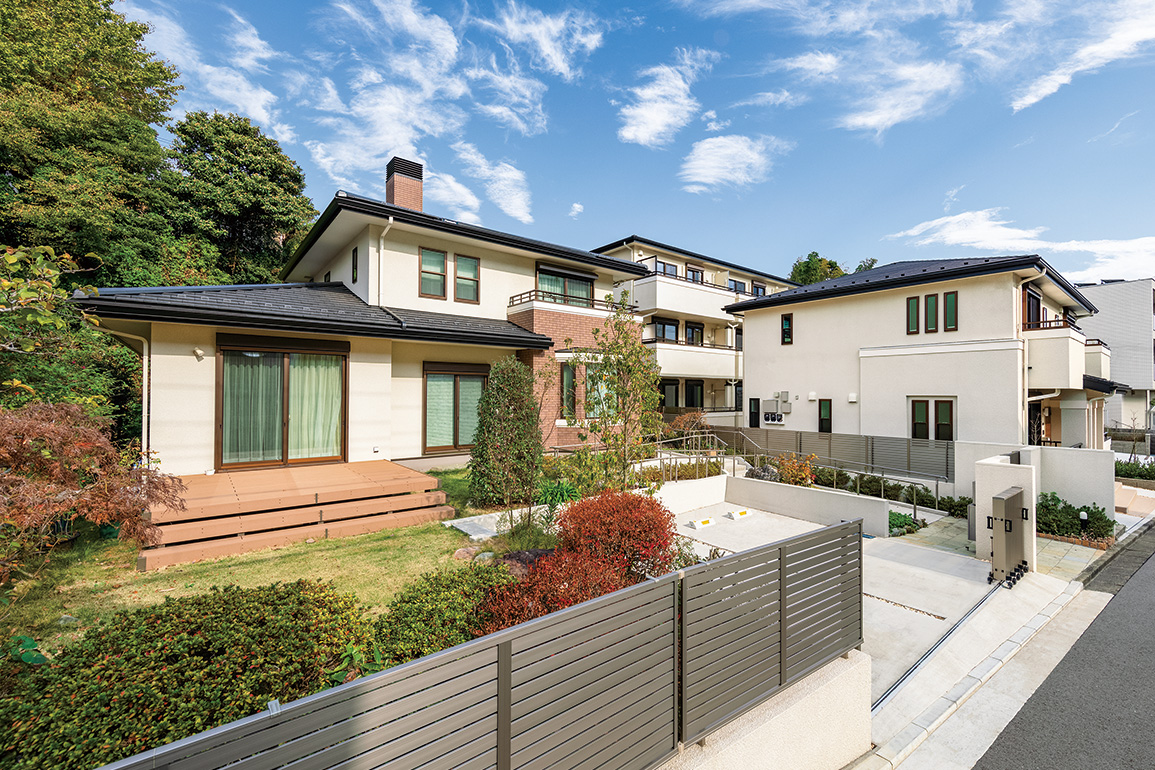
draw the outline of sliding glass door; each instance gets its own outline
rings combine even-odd
[[[222,349],[220,354],[219,429],[219,468],[282,465],[297,462],[339,461],[343,458],[345,423],[345,377],[346,357],[342,354],[242,349]]]
[[[424,451],[429,452],[444,452],[464,450],[472,447],[478,423],[478,405],[487,380],[488,365],[427,364],[425,366],[425,432]]]

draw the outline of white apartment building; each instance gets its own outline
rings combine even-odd
[[[1108,398],[1106,418],[1109,427],[1149,429],[1155,428],[1155,304],[1155,279],[1147,278],[1136,280],[1107,280],[1097,284],[1077,284],[1079,291],[1095,303],[1099,312],[1081,323],[1088,336],[1102,340],[1111,348],[1113,378],[1127,385],[1128,389]]]
[[[654,351],[662,373],[661,388],[663,408],[668,416],[694,410],[704,411],[713,425],[739,426],[744,395],[744,332],[741,318],[723,310],[723,306],[743,299],[764,297],[797,285],[787,279],[634,235],[597,248],[593,252],[644,265],[649,274],[619,282],[615,289],[619,299],[625,291],[644,323],[643,342]]]
[[[1102,448],[1105,399],[1120,387],[1111,380],[1111,350],[1086,336],[1076,322],[1092,315],[1097,308],[1039,256],[1002,257],[901,262],[729,305],[724,310],[745,316],[747,424],[753,427],[1009,444],[1025,443]]]

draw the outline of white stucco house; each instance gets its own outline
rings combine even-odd
[[[729,305],[724,310],[744,315],[745,374],[748,426],[938,440],[1103,448],[1104,399],[1126,386],[1111,381],[1111,351],[1082,332],[1078,324],[1096,312],[1093,303],[1037,255],[901,262]]]
[[[1117,393],[1106,400],[1108,427],[1150,429],[1155,428],[1155,312],[1155,278],[1134,280],[1110,280],[1095,284],[1077,284],[1079,291],[1094,302],[1100,311],[1081,325],[1089,336],[1103,340],[1111,348],[1113,376],[1130,387],[1127,391]]]

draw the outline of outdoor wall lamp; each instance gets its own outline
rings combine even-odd
[[[199,347],[194,347],[192,352],[198,361],[202,361],[204,357],[204,351]]]

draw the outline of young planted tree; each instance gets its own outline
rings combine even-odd
[[[660,368],[653,352],[642,344],[638,325],[628,301],[628,293],[624,293],[619,301],[611,301],[614,310],[600,329],[593,328],[594,348],[576,351],[571,363],[585,370],[584,416],[580,419],[570,418],[570,423],[580,425],[582,442],[591,437],[602,446],[608,457],[607,468],[610,484],[623,490],[632,488],[639,479],[633,463],[641,459],[641,445],[662,431],[659,388]]]
[[[471,500],[480,505],[500,504],[509,507],[516,503],[531,503],[537,486],[543,451],[543,445],[539,419],[540,404],[535,391],[536,382],[532,369],[511,356],[495,362],[491,368],[487,385],[481,397],[478,408],[478,424],[469,464]]]

